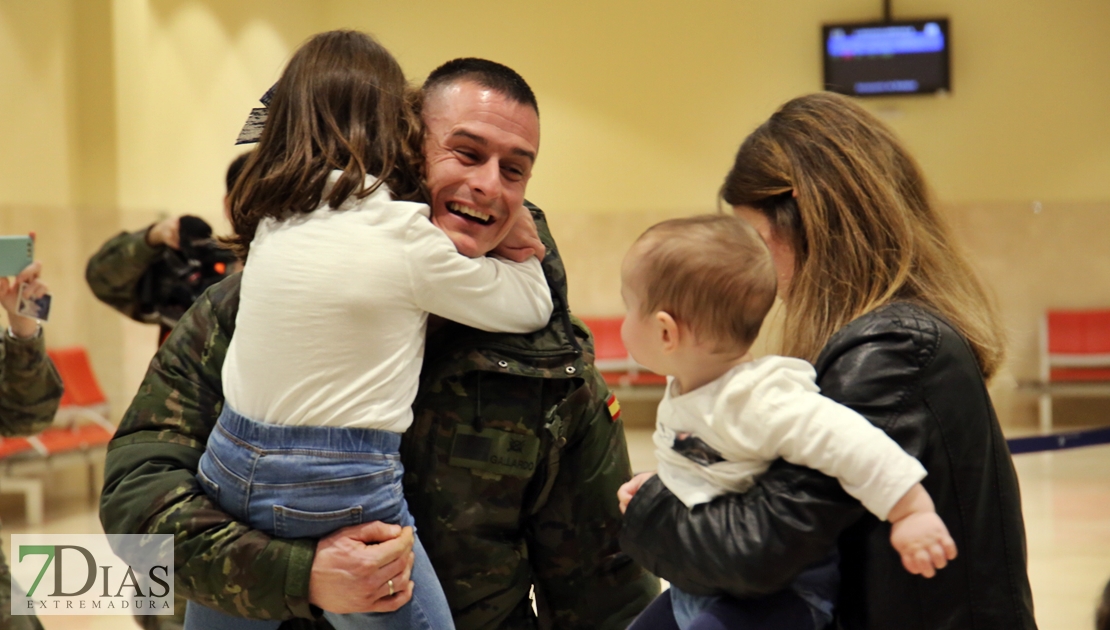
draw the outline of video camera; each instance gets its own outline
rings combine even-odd
[[[150,321],[159,323],[168,328],[175,326],[185,312],[207,288],[228,277],[237,259],[232,252],[213,239],[211,226],[199,217],[186,215],[179,218],[180,250],[165,248],[162,258],[150,266],[143,275],[138,286],[139,298],[142,311],[148,315]]]

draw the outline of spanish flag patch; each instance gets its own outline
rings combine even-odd
[[[621,411],[620,404],[615,395],[611,393],[607,400],[607,405],[611,418],[614,422],[620,418]]]

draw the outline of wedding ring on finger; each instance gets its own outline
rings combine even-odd
[[[395,592],[394,588],[394,584],[392,579],[389,579],[387,583],[388,584],[389,592],[389,596],[393,596]]]

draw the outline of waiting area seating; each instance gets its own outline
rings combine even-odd
[[[637,363],[629,354],[623,344],[620,331],[623,318],[619,317],[609,318],[581,318],[593,333],[595,352],[595,364],[607,383],[619,399],[628,401],[652,399],[661,399],[666,381],[664,376],[653,373]]]
[[[41,524],[43,516],[43,488],[42,473],[53,469],[82,464],[88,466],[89,493],[95,497],[98,483],[94,470],[96,462],[102,461],[106,446],[114,434],[115,428],[107,419],[108,402],[94,374],[84,347],[72,347],[47,351],[62,379],[65,389],[54,425],[33,437],[0,438],[0,491],[22,493],[25,498],[27,522],[32,525]]]
[[[1049,310],[1042,321],[1041,336],[1040,380],[1030,385],[1039,393],[1040,428],[1043,433],[1051,431],[1053,423],[1053,396],[1110,396],[1110,309],[1094,310]]]

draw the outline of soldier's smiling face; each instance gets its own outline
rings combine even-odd
[[[538,151],[539,141],[539,115],[530,105],[519,103],[501,93],[466,79],[462,79],[433,89],[425,98],[423,113],[426,130],[424,146],[427,184],[431,197],[432,222],[448,235],[460,253],[472,257],[485,255],[500,243],[512,226],[513,211],[522,206],[526,189]]]

